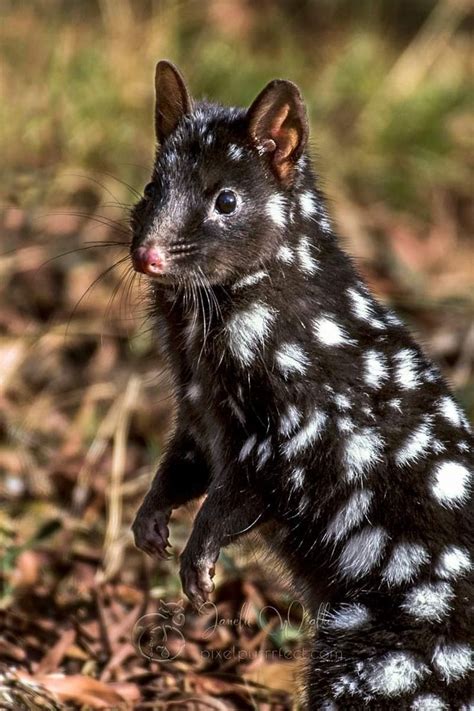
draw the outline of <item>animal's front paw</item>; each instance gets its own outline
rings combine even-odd
[[[170,556],[166,548],[169,546],[169,531],[168,527],[171,511],[170,509],[162,510],[150,510],[149,507],[142,505],[137,514],[132,526],[136,546],[145,552],[152,556],[157,556],[162,559],[167,560]]]
[[[194,606],[198,608],[209,600],[210,593],[214,590],[214,586],[213,579],[215,571],[215,563],[218,556],[206,555],[202,555],[194,556],[185,549],[181,557],[180,575],[182,584],[183,591]]]

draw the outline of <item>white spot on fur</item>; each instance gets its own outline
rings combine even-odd
[[[244,288],[248,286],[252,286],[258,283],[264,279],[269,277],[268,272],[261,270],[248,275],[242,278],[233,284],[232,289],[234,291]]]
[[[389,310],[388,310],[385,315],[385,320],[386,320],[388,324],[399,327],[404,325],[403,324],[403,323],[397,315],[393,311]]]
[[[281,245],[277,251],[276,256],[279,260],[285,262],[283,263],[289,264],[293,263],[294,259],[294,254],[292,250],[289,246],[285,245]]]
[[[406,594],[402,607],[407,613],[419,621],[440,622],[449,612],[451,608],[451,603],[454,598],[454,593],[450,584],[445,582],[436,582],[434,583],[424,583],[414,588]]]
[[[300,172],[303,172],[306,168],[308,164],[308,159],[306,155],[302,154],[300,158],[298,159],[297,163],[297,167]]]
[[[401,403],[401,399],[397,398],[395,398],[388,401],[388,405],[392,408],[396,410],[400,413],[402,413]]]
[[[289,459],[306,450],[319,438],[327,420],[327,414],[316,409],[307,420],[305,425],[286,443],[282,446],[282,450],[287,459]]]
[[[192,402],[197,402],[201,396],[202,390],[200,384],[196,383],[192,383],[187,387],[186,394],[188,399]]]
[[[308,274],[313,274],[321,268],[318,263],[314,258],[311,253],[312,246],[307,237],[302,237],[299,241],[296,250],[301,270]]]
[[[425,382],[435,382],[439,380],[440,379],[440,375],[438,371],[434,366],[430,366],[424,370],[423,375]]]
[[[301,411],[294,405],[290,404],[288,407],[286,414],[281,417],[280,422],[279,430],[280,434],[285,436],[289,436],[296,428],[300,422],[302,417]]]
[[[375,416],[372,409],[368,406],[364,406],[361,410],[367,417],[368,418],[372,420],[375,420]]]
[[[344,433],[349,433],[354,431],[355,427],[353,420],[349,417],[340,417],[337,421],[337,426],[340,431]]]
[[[433,694],[424,694],[416,697],[410,707],[411,711],[447,711],[448,707],[442,700],[440,697]]]
[[[424,664],[416,659],[411,653],[400,651],[391,652],[372,662],[366,678],[369,688],[375,693],[391,697],[414,691],[420,682],[426,675],[430,673],[428,667]]]
[[[334,397],[334,401],[338,409],[343,411],[347,410],[351,408],[351,403],[349,399],[346,395],[342,394],[335,394]]]
[[[244,461],[250,454],[255,446],[256,442],[257,442],[257,438],[255,434],[253,434],[246,440],[239,454],[239,461]]]
[[[422,422],[409,436],[395,455],[395,461],[398,466],[404,466],[404,465],[419,461],[422,455],[426,454],[432,440],[431,429],[427,423],[428,422]]]
[[[394,360],[396,364],[396,368],[395,375],[397,383],[404,389],[412,389],[419,385],[420,382],[417,370],[418,362],[418,356],[416,352],[408,349],[403,349],[394,355]]]
[[[458,450],[464,453],[464,452],[468,452],[470,449],[469,445],[464,441],[462,441],[457,444],[457,446]]]
[[[314,196],[311,192],[307,191],[302,193],[299,199],[302,213],[306,217],[310,217],[315,214],[318,210],[318,206],[316,200]]]
[[[360,689],[359,685],[359,681],[354,677],[349,675],[342,675],[338,681],[332,684],[333,693],[336,698],[345,694],[354,695],[359,694]]]
[[[257,470],[261,469],[266,463],[270,458],[272,454],[271,442],[271,438],[269,437],[259,444],[257,448]]]
[[[295,343],[284,343],[279,347],[275,353],[275,358],[278,365],[285,378],[292,373],[304,374],[310,362],[308,357],[301,346]]]
[[[382,353],[374,350],[370,350],[363,354],[364,366],[364,378],[366,383],[372,388],[377,389],[381,387],[388,377],[388,372],[386,358]]]
[[[335,321],[327,317],[321,316],[313,321],[313,328],[316,336],[321,343],[327,346],[336,346],[353,344],[342,326],[338,325]]]
[[[373,328],[380,329],[385,329],[385,324],[380,320],[374,317],[374,309],[373,304],[370,299],[365,296],[354,288],[349,288],[347,291],[349,297],[352,303],[352,309],[354,314],[357,318],[370,324]]]
[[[429,560],[429,555],[427,549],[423,545],[415,543],[400,543],[395,546],[390,557],[389,561],[382,574],[383,579],[390,585],[399,585],[405,582],[411,581],[417,574],[421,566]]]
[[[282,195],[274,194],[268,200],[265,209],[266,213],[271,220],[278,226],[283,228],[286,223],[286,202]]]
[[[234,144],[230,144],[228,147],[227,153],[228,157],[232,159],[233,160],[239,160],[244,157],[244,152],[243,148]]]
[[[372,618],[367,607],[359,603],[352,603],[343,605],[337,610],[328,615],[327,620],[327,626],[332,629],[341,630],[347,630],[357,628],[368,622]]]
[[[349,481],[362,478],[364,474],[374,467],[382,461],[382,452],[384,444],[383,440],[373,429],[366,427],[360,431],[352,433],[348,438],[346,443],[344,455],[347,468],[347,477]]]
[[[432,663],[437,669],[442,677],[448,684],[453,681],[461,678],[473,669],[472,662],[472,654],[471,647],[466,644],[447,644],[445,645],[438,645],[435,649],[432,659]]]
[[[443,506],[455,506],[461,504],[466,498],[468,494],[468,488],[467,486],[470,475],[469,471],[465,466],[453,461],[447,461],[442,463],[435,469],[434,478],[431,488],[434,495]]]
[[[446,451],[446,447],[443,443],[438,440],[434,439],[431,444],[431,448],[434,454],[439,454]]]
[[[463,548],[453,545],[444,548],[441,554],[435,571],[438,576],[445,579],[453,579],[470,571],[471,569],[471,562],[469,552],[466,548]]]
[[[330,233],[331,231],[331,223],[328,217],[322,215],[319,219],[319,225],[322,231],[326,233]]]
[[[356,579],[368,574],[371,570],[378,562],[382,554],[388,539],[388,534],[383,528],[367,526],[359,532],[353,535],[346,543],[341,553],[338,564],[339,570],[344,577]]]
[[[446,396],[441,398],[438,404],[438,409],[441,415],[449,422],[455,427],[459,427],[465,422],[463,413],[454,400],[450,396]]]
[[[296,488],[300,489],[304,489],[304,479],[305,473],[304,469],[298,467],[293,469],[290,475],[290,478]]]
[[[259,347],[263,345],[270,331],[270,328],[276,317],[275,310],[260,302],[256,302],[245,310],[235,313],[230,319],[226,327],[229,338],[229,346],[232,353],[243,365],[249,366],[255,358],[257,354]]]
[[[353,492],[349,499],[330,521],[324,536],[324,540],[333,540],[337,542],[346,536],[348,532],[361,523],[367,515],[373,498],[373,492],[368,490],[361,490]]]

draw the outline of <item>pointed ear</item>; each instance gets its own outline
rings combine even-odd
[[[280,80],[272,80],[262,91],[254,101],[247,112],[248,128],[251,137],[261,152],[270,154],[273,169],[281,181],[288,183],[291,179],[295,162],[301,155],[306,145],[308,137],[308,121],[305,106],[300,92],[297,86],[290,81]]]
[[[155,90],[156,94],[155,113],[155,124],[156,136],[159,143],[163,143],[170,134],[175,128],[182,116],[191,112],[192,108],[192,101],[184,80],[178,69],[171,63],[165,60],[163,60],[157,63],[155,74]]]

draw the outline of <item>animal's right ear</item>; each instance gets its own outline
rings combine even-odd
[[[178,69],[169,61],[163,60],[157,63],[155,74],[155,91],[156,95],[155,112],[155,123],[156,137],[160,144],[164,142],[176,127],[180,119],[185,115],[190,113],[192,109],[192,100],[182,76]]]

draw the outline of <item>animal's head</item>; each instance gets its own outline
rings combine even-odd
[[[133,239],[131,249],[134,268],[164,283],[178,283],[203,276],[211,283],[224,284],[255,270],[277,251],[282,242],[289,218],[289,204],[293,197],[297,177],[301,172],[308,135],[308,125],[305,108],[298,88],[290,81],[276,80],[269,83],[256,98],[248,110],[224,107],[206,102],[194,102],[179,71],[168,61],[160,61],[156,68],[155,86],[156,92],[155,124],[158,149],[151,180],[144,189],[144,196],[135,207],[132,216]]]

